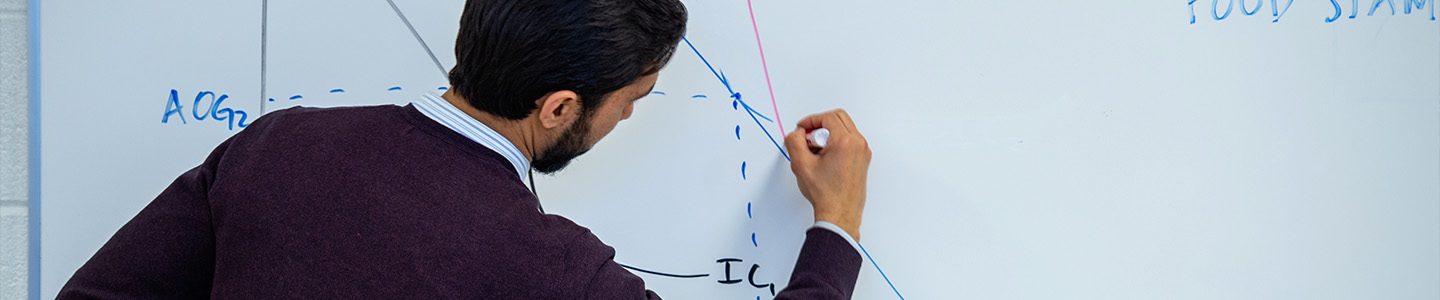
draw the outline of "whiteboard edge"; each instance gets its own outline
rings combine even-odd
[[[27,267],[28,275],[28,298],[34,300],[40,300],[40,266],[41,244],[40,227],[41,211],[40,194],[41,190],[40,181],[40,124],[40,79],[39,75],[40,39],[39,31],[40,21],[40,0],[28,0],[27,10],[28,68],[28,95],[29,99],[28,110],[28,180],[28,263]]]

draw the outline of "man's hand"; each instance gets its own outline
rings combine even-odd
[[[813,204],[816,220],[834,223],[843,229],[858,242],[860,225],[866,197],[866,184],[871,152],[864,137],[859,133],[849,115],[843,110],[838,109],[808,116],[797,123],[797,129],[787,135],[784,140],[791,159],[791,167],[796,176],[801,193]],[[830,133],[826,146],[817,153],[812,152],[806,144],[806,132],[825,127]]]

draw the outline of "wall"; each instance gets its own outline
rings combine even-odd
[[[22,0],[0,0],[0,102],[0,138],[0,218],[0,265],[0,299],[24,299],[27,293],[28,251],[28,145],[28,74],[27,3]]]

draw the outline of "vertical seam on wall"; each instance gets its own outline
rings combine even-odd
[[[27,170],[29,174],[28,183],[28,268],[28,298],[34,300],[40,300],[40,254],[41,239],[40,232],[41,225],[40,180],[40,158],[41,154],[40,133],[40,92],[39,61],[40,53],[39,16],[40,0],[28,0],[27,10],[28,80],[27,93],[29,97],[28,109],[28,152],[29,164]]]

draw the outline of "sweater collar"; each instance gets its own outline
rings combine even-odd
[[[422,114],[452,130],[490,149],[506,158],[515,168],[517,173],[522,180],[527,177],[530,166],[529,160],[521,154],[517,147],[506,138],[486,125],[471,117],[441,97],[432,93],[427,93],[419,99],[411,102]]]

